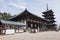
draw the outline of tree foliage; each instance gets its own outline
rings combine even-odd
[[[3,19],[7,19],[12,17],[10,13],[2,12],[4,13],[0,12],[0,20]]]

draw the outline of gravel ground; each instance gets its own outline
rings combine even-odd
[[[44,32],[32,33],[27,33],[29,32],[23,33],[18,33],[10,35],[0,35],[0,40],[60,40],[60,32],[50,31],[46,31],[48,32]]]

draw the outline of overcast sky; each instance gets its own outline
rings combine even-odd
[[[0,11],[3,12],[11,13],[12,15],[16,14],[17,15],[22,12],[23,12],[26,7],[28,11],[38,16],[42,17],[43,13],[42,15],[42,12],[46,11],[46,4],[47,2],[50,10],[51,8],[54,12],[55,16],[57,22],[55,23],[59,24],[60,22],[60,17],[59,19],[60,15],[60,0],[0,0]]]

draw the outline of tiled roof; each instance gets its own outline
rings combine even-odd
[[[21,25],[19,26],[23,25],[27,25],[25,23],[19,22],[12,21],[6,20],[1,20],[1,23],[6,24],[17,25]]]
[[[27,12],[29,13],[27,14],[30,14],[40,19],[47,20],[45,21],[50,21],[50,20],[42,18],[29,12],[26,8],[23,12],[14,17],[7,19],[10,20],[19,16],[21,16],[22,13]]]

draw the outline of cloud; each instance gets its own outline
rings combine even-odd
[[[9,3],[9,5],[11,5],[19,9],[22,8],[20,9],[25,9],[26,8],[26,4],[24,3]]]

